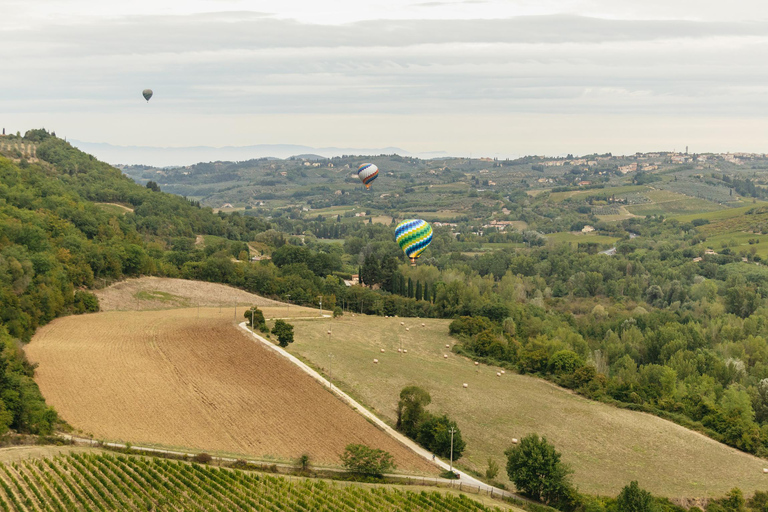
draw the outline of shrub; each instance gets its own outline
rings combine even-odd
[[[213,459],[211,455],[207,453],[203,452],[195,455],[192,459],[194,462],[202,464],[209,464],[212,460]]]
[[[381,477],[385,473],[395,468],[392,455],[385,451],[380,449],[373,449],[361,444],[348,444],[340,458],[344,467],[350,472],[370,476]]]

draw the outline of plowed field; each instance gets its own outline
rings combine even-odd
[[[26,349],[30,361],[40,364],[35,377],[45,398],[74,427],[99,439],[117,440],[284,460],[289,460],[308,452],[317,464],[339,465],[338,457],[348,443],[360,443],[390,451],[402,471],[434,472],[433,467],[372,425],[290,363],[252,341],[234,325],[231,314],[221,313],[215,308],[193,309],[139,312],[109,312],[61,318],[40,329]]]

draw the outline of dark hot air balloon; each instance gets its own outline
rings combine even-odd
[[[142,93],[143,96],[147,102],[150,100],[153,95],[153,91],[150,89],[144,89]]]

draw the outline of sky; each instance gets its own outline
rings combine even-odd
[[[441,151],[456,155],[489,156],[551,155],[683,150],[688,145],[691,152],[768,151],[768,5],[762,0],[703,1],[699,0],[449,0],[444,1],[168,0],[0,0],[0,125],[12,132],[43,126],[71,139],[120,145],[169,147],[298,144],[315,147],[372,148],[399,147],[415,153]],[[156,93],[148,104],[140,97],[145,87]]]

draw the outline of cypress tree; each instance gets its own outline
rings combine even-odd
[[[422,299],[422,286],[420,281],[417,281],[416,284],[415,293],[415,297],[417,301]]]
[[[430,296],[429,291],[428,284],[425,280],[423,294],[424,300],[430,301]]]
[[[414,291],[413,282],[411,278],[409,276],[408,281],[408,285],[407,290],[409,299],[414,297]]]

